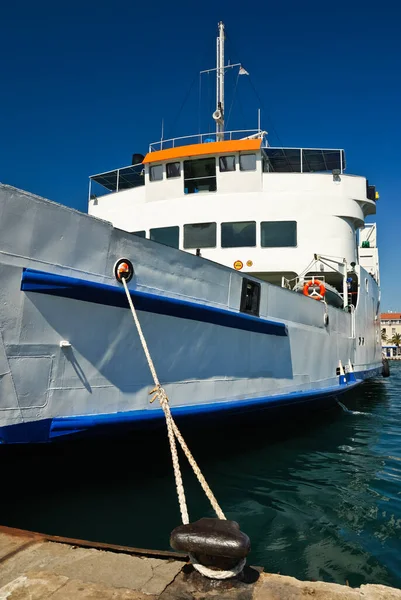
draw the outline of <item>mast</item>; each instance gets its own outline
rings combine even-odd
[[[216,122],[216,139],[220,140],[224,138],[223,131],[224,133],[224,75],[225,71],[224,62],[224,42],[225,38],[224,29],[224,25],[221,20],[218,25],[219,34],[216,41],[216,52],[217,58],[216,63],[216,110],[213,115]]]
[[[218,31],[219,33],[216,42],[216,68],[200,71],[200,74],[216,71],[216,109],[213,113],[213,118],[216,123],[216,140],[219,141],[224,139],[224,83],[225,69],[237,67],[240,67],[239,74],[248,74],[239,63],[224,65],[224,54],[225,28],[224,24],[221,20],[218,24]]]

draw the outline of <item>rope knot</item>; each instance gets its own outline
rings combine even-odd
[[[152,403],[158,398],[161,405],[164,406],[168,404],[169,400],[167,395],[166,392],[162,386],[158,383],[155,388],[150,391],[149,394],[150,395],[154,394],[155,395],[151,398],[150,403]]]

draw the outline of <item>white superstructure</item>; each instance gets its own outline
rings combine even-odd
[[[92,198],[89,203],[89,213],[112,222],[115,226],[193,253],[198,249],[203,257],[232,267],[237,260],[243,263],[243,270],[267,280],[283,273],[300,274],[316,253],[345,259],[349,264],[358,262],[358,243],[356,233],[364,224],[365,217],[375,212],[375,201],[367,197],[367,183],[364,177],[326,172],[280,172],[263,170],[263,164],[268,165],[268,158],[274,151],[285,153],[285,149],[259,148],[260,139],[251,142],[253,150],[235,151],[235,142],[231,143],[232,149],[218,151],[219,143],[202,144],[205,154],[200,159],[186,156],[186,147],[180,147],[181,157],[174,159],[177,176],[170,179],[165,172],[173,159],[163,157],[163,153],[168,156],[169,151],[150,153],[145,160],[157,160],[145,164],[143,177],[145,185]],[[190,162],[196,165],[207,160],[212,171],[213,191],[203,190],[193,194],[186,193],[185,168]],[[344,155],[342,151],[308,150],[297,149],[298,154],[313,153],[320,154],[323,159],[326,152],[332,152],[336,159]],[[150,181],[151,168],[160,169],[162,178],[158,181]],[[233,171],[221,171],[220,164],[231,160]],[[253,170],[241,170],[241,159],[248,161]],[[94,179],[101,182],[103,176]],[[322,271],[328,271],[324,265]]]

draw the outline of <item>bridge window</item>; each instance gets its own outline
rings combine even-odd
[[[177,178],[181,176],[180,163],[181,162],[174,162],[172,163],[167,163],[166,166],[166,174],[167,178]]]
[[[179,226],[172,226],[170,227],[165,227],[150,229],[150,239],[159,243],[175,248],[179,248]]]
[[[247,222],[227,222],[221,224],[221,245],[223,248],[242,247],[252,247],[256,246],[256,221],[249,221]]]
[[[256,154],[241,154],[240,157],[240,170],[243,171],[255,171],[256,169]]]
[[[150,181],[158,181],[163,180],[163,165],[159,164],[161,165],[154,165],[150,166],[150,170],[149,173],[150,177]]]
[[[144,230],[140,230],[142,231],[137,231],[131,232],[132,234],[142,238],[145,238],[146,236],[146,231]]]
[[[270,222],[261,222],[261,247],[293,247],[297,246],[297,222],[293,221],[274,221]]]
[[[187,194],[203,192],[211,192],[216,191],[216,157],[184,161],[184,192]]]
[[[232,155],[228,156],[220,156],[219,159],[219,166],[220,172],[224,172],[235,171],[235,155]]]
[[[216,222],[212,223],[204,223],[188,224],[184,225],[184,248],[188,249],[193,248],[209,248],[216,247]]]

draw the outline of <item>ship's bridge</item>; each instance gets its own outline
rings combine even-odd
[[[115,226],[142,237],[189,252],[200,252],[203,257],[231,266],[238,262],[244,265],[244,269],[260,277],[279,278],[284,274],[289,277],[300,273],[316,254],[342,257],[349,263],[358,261],[356,231],[363,226],[366,216],[375,213],[376,190],[362,177],[345,174],[346,162],[343,149],[284,148],[267,146],[262,131],[230,132],[164,140],[151,145],[146,156],[134,155],[133,165],[91,177],[89,213],[111,222]]]
[[[119,192],[129,189],[143,186],[147,182],[156,182],[175,179],[181,176],[181,169],[186,167],[191,173],[185,177],[186,181],[203,178],[214,177],[214,181],[198,181],[198,186],[191,182],[188,189],[181,190],[182,194],[206,191],[216,191],[216,164],[212,164],[213,156],[215,161],[218,156],[239,151],[258,151],[259,156],[265,132],[261,130],[236,130],[213,134],[209,133],[173,138],[150,143],[148,155],[134,154],[132,158],[132,165],[126,166],[91,176],[90,183],[89,197],[93,199],[106,194]],[[232,160],[220,161],[220,172],[233,171]],[[200,163],[193,163],[199,157],[210,157]],[[185,159],[189,159],[191,164],[187,161],[183,164]],[[162,199],[166,198],[164,192]],[[255,164],[254,170],[256,171],[256,159]]]
[[[146,194],[146,201],[161,200],[193,193],[238,191],[238,185],[245,191],[257,191],[263,188],[260,173],[332,173],[339,176],[344,173],[346,166],[344,150],[338,149],[295,148],[271,147],[267,144],[264,130],[238,130],[213,134],[209,133],[170,139],[152,143],[146,156],[134,153],[131,165],[95,175],[90,178],[90,198],[98,197],[107,193],[116,193],[149,184]]]
[[[345,150],[339,149],[272,147],[267,144],[264,130],[240,130],[213,134],[209,133],[165,140],[150,144],[147,155],[134,154],[131,165],[95,175],[90,178],[89,201],[89,211],[105,218],[101,213],[110,208],[106,202],[97,200],[106,194],[125,194],[130,200],[130,205],[159,201],[177,200],[191,194],[217,194],[215,201],[223,201],[222,195],[270,191],[272,181],[268,175],[279,177],[279,187],[295,187],[302,194],[302,188],[311,184],[303,177],[296,180],[297,175],[319,174],[329,176],[339,184],[346,169]],[[355,226],[362,226],[364,217],[375,212],[376,189],[366,183],[366,189],[352,190],[352,197],[361,205],[363,221]],[[98,207],[92,212],[92,206]]]

